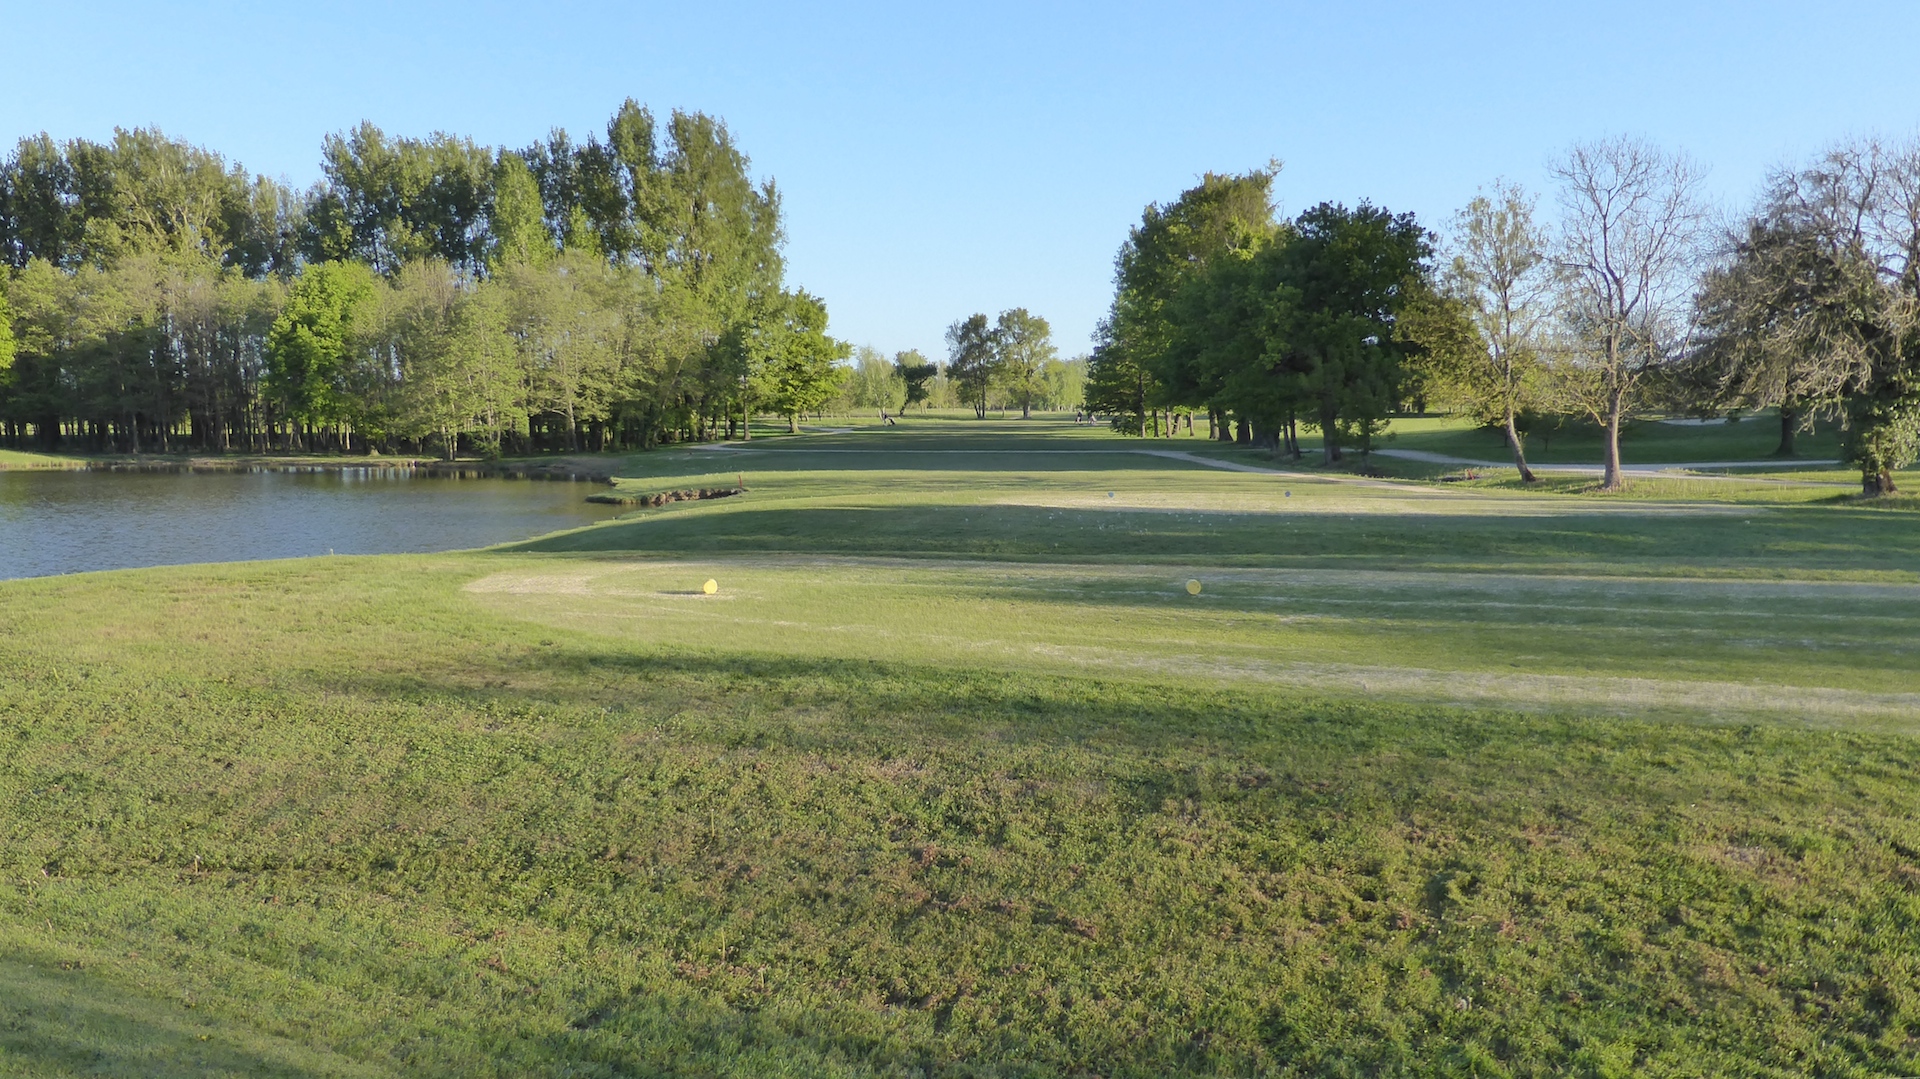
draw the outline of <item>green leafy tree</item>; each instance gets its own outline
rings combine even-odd
[[[1453,253],[1445,275],[1445,291],[1471,321],[1476,340],[1463,340],[1443,309],[1427,308],[1424,328],[1440,382],[1451,397],[1483,423],[1499,424],[1524,483],[1537,481],[1528,466],[1517,416],[1539,403],[1544,323],[1551,311],[1553,279],[1544,235],[1534,219],[1534,200],[1516,186],[1499,181],[1490,195],[1479,195],[1456,217]]]
[[[298,437],[297,425],[316,427],[340,422],[348,417],[351,405],[344,391],[350,335],[356,308],[370,300],[375,285],[367,268],[357,263],[339,262],[309,265],[295,281],[285,308],[274,322],[266,341],[266,391],[289,422],[288,437]]]
[[[768,310],[760,324],[756,345],[764,359],[759,371],[762,401],[772,410],[787,417],[790,432],[799,433],[799,416],[819,410],[839,392],[846,370],[838,364],[850,354],[851,347],[826,335],[827,315],[824,303],[804,291],[784,294],[768,304]]]
[[[1057,410],[1079,407],[1084,401],[1087,361],[1085,356],[1064,360],[1055,359],[1048,362],[1042,372],[1045,407]]]
[[[1352,210],[1327,202],[1305,212],[1296,220],[1293,238],[1262,253],[1280,287],[1264,290],[1270,301],[1267,314],[1268,354],[1285,380],[1293,383],[1310,403],[1309,421],[1321,431],[1327,463],[1341,460],[1343,443],[1357,441],[1365,452],[1399,401],[1404,361],[1420,347],[1398,325],[1410,301],[1426,288],[1433,240],[1410,214],[1397,215],[1365,203]]]
[[[1113,339],[1111,320],[1102,320],[1095,331],[1095,347],[1091,356],[1086,384],[1085,403],[1091,411],[1105,416],[1115,431],[1145,437],[1148,410],[1159,385],[1146,367],[1135,359],[1125,347]]]
[[[977,418],[984,419],[988,406],[988,394],[995,377],[998,357],[991,326],[986,315],[978,313],[951,324],[946,333],[949,355],[945,376],[954,384],[958,400],[974,408]]]
[[[662,132],[649,111],[628,100],[609,122],[606,139],[575,146],[562,132],[525,154],[547,202],[549,220],[562,222],[562,238],[569,248],[601,251],[611,262],[636,269],[656,283],[656,301],[642,305],[655,312],[671,312],[678,325],[652,337],[670,345],[671,358],[653,365],[654,395],[625,402],[638,426],[649,429],[667,402],[683,402],[692,426],[702,432],[710,418],[750,411],[749,400],[759,391],[741,369],[756,354],[749,341],[758,331],[748,324],[777,308],[783,267],[779,193],[772,183],[752,180],[749,163],[722,122],[701,113],[674,112]]]
[[[104,268],[126,255],[145,253],[205,257],[252,276],[291,270],[294,254],[291,239],[299,213],[295,197],[278,183],[229,166],[219,155],[148,129],[117,129],[110,143],[78,139],[58,144],[44,134],[19,141],[12,156],[0,167],[0,258],[17,269],[38,257],[69,271],[84,263]]]
[[[15,340],[15,361],[3,388],[11,417],[38,424],[41,443],[48,449],[57,448],[62,418],[76,413],[82,407],[75,393],[77,379],[69,377],[72,364],[95,332],[84,317],[87,306],[80,297],[89,279],[103,276],[100,270],[81,266],[69,275],[44,257],[30,259],[8,283]]]
[[[1088,374],[1088,404],[1111,417],[1117,429],[1145,435],[1150,412],[1172,404],[1216,410],[1226,371],[1192,363],[1194,348],[1181,348],[1182,315],[1176,310],[1183,287],[1203,275],[1217,256],[1255,246],[1272,237],[1276,229],[1270,187],[1281,166],[1276,160],[1263,169],[1236,176],[1211,173],[1169,205],[1149,205],[1116,257],[1115,297]]]
[[[519,355],[528,411],[534,414],[549,437],[557,429],[559,446],[570,451],[581,449],[583,429],[609,418],[621,377],[622,342],[627,328],[621,310],[612,299],[623,294],[616,271],[596,255],[568,250],[544,265],[509,264],[497,277],[503,296],[507,330]]]
[[[545,221],[545,212],[537,182],[521,154],[506,152],[501,154],[494,170],[492,198],[487,213],[491,244],[488,263],[495,268],[507,261],[541,266],[551,260],[556,250],[553,237]]]
[[[916,350],[905,350],[895,354],[893,361],[894,370],[904,389],[902,407],[903,411],[918,404],[924,408],[932,399],[935,381],[940,369]]]
[[[881,353],[869,346],[862,346],[854,350],[853,363],[847,374],[846,387],[849,403],[856,408],[898,410],[905,396],[904,383],[896,368]]]
[[[1291,225],[1254,236],[1235,247],[1213,253],[1203,271],[1184,279],[1167,310],[1173,325],[1165,371],[1186,389],[1185,402],[1207,406],[1219,439],[1234,438],[1229,413],[1239,422],[1242,440],[1276,444],[1297,459],[1300,455],[1297,434],[1298,412],[1304,398],[1297,371],[1288,370],[1277,356],[1269,355],[1272,317],[1278,302],[1291,293],[1278,260],[1260,255],[1290,238]]]
[[[1045,319],[1030,313],[1024,308],[1016,308],[1000,313],[991,335],[994,372],[1004,391],[1021,403],[1022,419],[1030,418],[1035,397],[1044,396],[1046,366],[1058,358],[1052,341],[1050,327]]]
[[[0,276],[0,378],[4,378],[6,373],[12,369],[16,348],[13,326],[13,312],[8,299],[4,276]]]
[[[750,160],[738,149],[723,122],[703,114],[675,112],[668,124],[670,141],[659,162],[659,171],[645,205],[646,255],[650,271],[663,280],[680,280],[725,322],[737,317],[752,297],[777,291],[784,265],[780,249],[785,240],[778,190],[771,181],[756,183],[750,178]]]
[[[24,139],[0,168],[0,261],[13,269],[18,358],[0,390],[0,438],[138,449],[186,436],[197,446],[345,448],[355,442],[494,448],[517,439],[525,448],[636,447],[730,431],[770,392],[765,350],[733,348],[771,323],[803,322],[783,285],[781,202],[773,183],[757,179],[723,122],[704,114],[677,112],[662,122],[630,100],[615,113],[602,136],[577,143],[561,132],[524,151],[505,151],[449,135],[397,139],[368,124],[325,140],[322,183],[303,197],[153,130],[118,131],[110,143]],[[395,292],[401,278],[432,262],[450,266],[456,290],[425,320],[419,280]],[[777,388],[784,399],[811,400],[800,347]],[[500,350],[469,344],[504,340],[515,374],[512,394],[494,393]],[[364,303],[347,304],[332,288],[354,274],[365,278]]]
[[[178,398],[179,356],[170,339],[165,262],[156,255],[128,256],[106,268],[83,264],[65,271],[37,258],[8,283],[17,336],[13,373],[0,390],[5,400],[37,420],[51,412],[42,425],[56,430],[60,413],[82,417],[90,448],[140,453],[152,446],[167,448],[183,402]]]
[[[437,257],[468,270],[483,269],[489,251],[487,222],[495,166],[494,153],[466,139],[438,133],[426,139],[390,138],[373,124],[364,122],[349,133],[332,135],[323,142],[323,185],[307,218],[305,244],[309,259],[359,259],[384,275],[393,275],[410,262]]]
[[[64,148],[44,133],[20,139],[0,173],[0,252],[13,269],[24,269],[35,259],[67,269],[87,259],[84,244],[87,211],[78,202],[73,169]]]
[[[502,432],[520,406],[518,368],[506,324],[508,311],[502,289],[463,279],[446,262],[424,261],[404,266],[393,282],[385,336],[399,367],[396,421],[401,431],[417,440],[436,440],[445,459],[454,459],[465,436],[484,454],[497,453]]]
[[[204,264],[175,265],[166,282],[166,328],[180,365],[180,381],[176,392],[190,422],[190,440],[202,449],[219,451],[259,447],[259,411],[257,403],[265,340],[286,298],[286,282],[277,276],[252,278],[232,269],[217,272]],[[357,391],[350,379],[344,391],[353,396]]]

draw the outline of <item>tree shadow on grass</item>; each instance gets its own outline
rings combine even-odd
[[[562,1029],[510,1034],[483,1047],[463,1043],[467,1030],[435,1032],[451,1041],[456,1063],[410,1054],[404,1068],[398,1060],[353,1060],[252,1029],[238,1021],[128,990],[94,972],[91,965],[15,953],[0,956],[0,1076],[65,1077],[192,1077],[196,1079],[369,1079],[406,1074],[471,1074],[471,1052],[483,1055],[494,1065],[485,1074],[550,1074],[603,1075],[816,1075],[845,1069],[850,1060],[860,1062],[859,1072],[891,1074],[952,1064],[930,1055],[926,1046],[904,1045],[831,1011],[786,1007],[777,1015],[723,1007],[692,993],[625,992],[610,985],[595,986]],[[388,1032],[405,1039],[408,1023]],[[1113,1044],[1106,1052],[1124,1056],[1123,1047]]]
[[[832,555],[979,559],[1052,563],[1155,562],[1257,567],[1324,566],[1375,569],[1415,569],[1465,564],[1499,568],[1607,565],[1614,572],[1697,566],[1736,566],[1744,575],[1818,571],[1920,571],[1920,534],[1906,513],[1798,509],[1751,520],[1718,504],[1699,513],[1624,513],[1608,510],[1547,515],[1421,514],[1415,527],[1394,516],[1294,511],[1155,510],[964,504],[848,507],[744,506],[720,512],[633,519],[537,539],[506,550],[552,553],[620,553],[667,557]]]
[[[343,1079],[390,1075],[390,1070],[344,1059],[234,1025],[181,1005],[131,992],[71,963],[18,954],[0,956],[0,1075],[63,1076],[278,1076],[293,1079]]]
[[[1073,746],[1134,756],[1184,747],[1235,754],[1281,743],[1305,753],[1365,753],[1389,742],[1410,750],[1444,755],[1471,750],[1496,738],[1563,738],[1566,724],[1619,727],[1621,720],[1547,716],[1300,693],[1286,688],[1032,672],[852,659],[658,650],[642,653],[591,638],[568,641],[564,635],[549,646],[462,662],[412,664],[399,668],[305,673],[302,692],[487,714],[536,715],[557,727],[620,727],[667,716],[679,737],[732,748],[778,746],[803,752],[856,752],[883,756],[932,747],[967,747],[987,738],[1002,746]]]

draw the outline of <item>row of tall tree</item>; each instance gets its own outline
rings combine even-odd
[[[1552,164],[1556,216],[1541,215],[1535,196],[1501,182],[1458,213],[1445,246],[1411,217],[1370,206],[1319,205],[1291,220],[1277,220],[1269,192],[1278,164],[1242,176],[1209,175],[1171,204],[1149,206],[1116,258],[1116,296],[1092,360],[1086,400],[1122,430],[1144,435],[1179,414],[1205,412],[1215,436],[1262,443],[1298,457],[1301,426],[1319,431],[1328,461],[1356,442],[1364,450],[1392,412],[1429,401],[1470,413],[1502,432],[1526,481],[1525,420],[1539,414],[1585,416],[1602,430],[1604,486],[1621,485],[1619,433],[1631,417],[1652,410],[1710,414],[1777,407],[1784,454],[1792,454],[1794,434],[1818,420],[1835,420],[1867,494],[1892,493],[1894,472],[1920,457],[1920,143],[1852,142],[1770,177],[1764,195],[1733,230],[1716,229],[1699,193],[1702,171],[1685,157],[1625,138],[1575,146]]]
[[[756,412],[796,417],[818,409],[838,392],[848,347],[827,335],[824,303],[784,284],[779,191],[757,180],[721,121],[676,111],[665,125],[628,100],[599,137],[577,143],[563,131],[522,150],[483,147],[457,137],[391,138],[369,124],[324,141],[322,182],[300,194],[153,130],[119,131],[110,143],[24,139],[0,170],[0,322],[12,335],[11,359],[0,378],[0,429],[11,443],[121,450],[397,449],[440,452],[633,447],[740,431]]]

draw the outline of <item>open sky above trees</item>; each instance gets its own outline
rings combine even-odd
[[[1912,131],[1920,74],[1872,45],[1916,39],[1920,10],[1900,3],[1756,4],[1633,3],[1596,13],[1520,4],[1378,5],[1361,18],[1319,5],[977,5],[943,12],[848,4],[823,12],[764,5],[338,5],[247,14],[219,5],[181,6],[160,19],[138,5],[17,5],[7,13],[8,37],[34,45],[14,52],[0,110],[0,143],[35,133],[106,140],[115,126],[152,126],[303,188],[320,177],[320,139],[369,119],[395,136],[446,130],[490,145],[527,146],[558,124],[583,134],[600,128],[611,105],[631,96],[664,114],[677,106],[719,116],[786,197],[788,281],[832,302],[835,335],[884,350],[943,354],[943,333],[958,313],[1026,307],[1051,321],[1062,356],[1084,352],[1111,298],[1113,253],[1146,202],[1172,200],[1205,170],[1241,171],[1283,157],[1273,194],[1289,217],[1323,201],[1371,201],[1435,227],[1499,175],[1544,190],[1546,161],[1573,140],[1629,132],[1690,153],[1710,167],[1705,193],[1729,207],[1749,205],[1769,167],[1799,162],[1840,136]]]

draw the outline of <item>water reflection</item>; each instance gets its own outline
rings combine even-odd
[[[0,579],[138,566],[344,554],[419,552],[469,548],[521,539],[610,517],[621,510],[584,502],[597,488],[585,483],[534,480],[429,478],[405,469],[370,467],[345,470],[157,472],[0,472]]]

